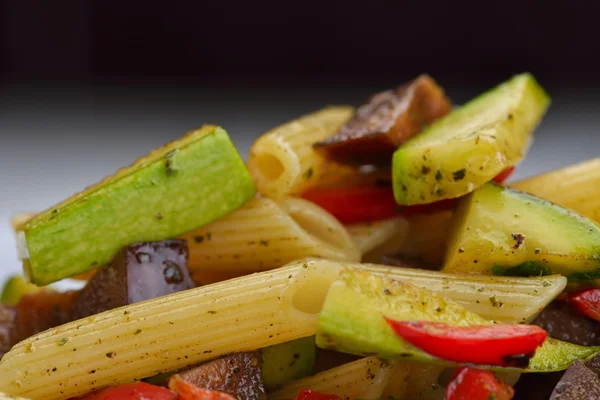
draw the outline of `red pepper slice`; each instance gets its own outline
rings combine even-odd
[[[201,388],[191,383],[184,380],[181,376],[176,374],[169,379],[169,388],[179,395],[178,400],[236,400],[236,398],[228,394],[219,391]]]
[[[514,395],[514,389],[505,383],[498,380],[492,372],[464,367],[457,369],[455,376],[448,386],[446,393],[446,400],[511,400]]]
[[[507,168],[491,180],[494,182],[498,183],[502,183],[511,176],[515,169],[515,168],[516,167],[512,166]]]
[[[456,203],[456,199],[447,199],[432,203],[410,206],[401,206],[396,203],[391,185],[381,186],[374,184],[334,188],[319,188],[309,189],[300,196],[318,205],[336,217],[340,222],[347,224],[380,220],[403,216],[432,213],[441,210],[452,209]],[[515,167],[510,167],[497,176],[494,181],[501,182],[512,173]]]
[[[319,393],[312,390],[306,389],[302,389],[299,393],[295,398],[294,400],[341,400],[338,396],[326,394]]]
[[[600,321],[600,288],[593,288],[574,293],[570,298],[569,301],[574,304],[578,311],[584,315],[588,317],[597,321]]]
[[[543,343],[547,336],[547,332],[538,326],[515,324],[503,324],[481,325],[461,327],[436,322],[414,321],[401,321],[385,318],[387,322],[397,335],[407,342],[431,355],[449,361],[485,365],[494,365],[512,367],[526,367],[537,348]]]
[[[137,382],[139,383],[128,384],[107,388],[83,397],[82,400],[137,400],[141,399],[154,400],[175,400],[179,398],[177,394],[165,388],[153,385],[143,382]]]

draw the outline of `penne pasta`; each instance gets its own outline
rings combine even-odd
[[[390,399],[397,400],[409,399],[405,397],[407,386],[407,382],[410,378],[409,377],[411,370],[411,363],[407,363],[396,361],[394,364],[394,369],[387,384],[382,393],[381,398],[386,400]]]
[[[553,202],[567,208],[574,210],[583,215],[600,222],[600,157],[583,162],[516,182],[509,185],[514,188],[537,196]]]
[[[185,291],[116,309],[46,331],[18,344],[0,360],[0,390],[9,394],[49,400],[70,398],[100,387],[119,384],[186,367],[227,353],[253,350],[315,334],[317,315],[329,284],[335,279],[336,271],[304,264],[269,272],[251,275],[234,280]],[[48,393],[49,386],[60,389]]]
[[[404,242],[405,238],[408,234],[409,228],[409,223],[406,219],[400,218],[347,225],[346,228],[356,246],[362,255],[368,254],[377,248],[388,242],[392,241],[397,243]]]
[[[5,393],[0,393],[0,400],[30,400],[22,397],[18,397],[10,395],[4,394]]]
[[[327,259],[345,261],[360,261],[360,255],[346,229],[331,215],[313,203],[298,198],[285,198],[278,203],[268,198],[255,198],[241,208],[227,216],[181,237],[188,241],[189,255],[188,267],[192,275],[197,278],[199,283],[206,283],[202,275],[238,276],[254,272],[272,269],[295,260],[310,257],[321,257]]]
[[[282,389],[269,395],[269,400],[293,399],[301,389],[310,389],[319,392],[338,396],[343,400],[363,399],[368,400],[378,400],[382,398],[382,394],[391,378],[396,373],[395,363],[380,360],[374,357],[368,357],[333,368],[303,379],[289,383]]]
[[[410,400],[416,400],[420,399],[425,400],[445,400],[446,389],[437,382],[440,374],[444,369],[444,367],[433,365],[418,363],[410,363],[410,371],[405,377],[404,381],[403,396],[401,399]]]
[[[444,260],[446,244],[448,242],[452,217],[452,211],[444,211],[430,214],[412,216],[407,218],[408,226],[407,232],[399,231],[397,235],[392,236],[386,241],[381,244],[364,255],[363,260],[365,262],[379,263],[384,255],[391,255],[396,254],[404,256],[410,259],[420,260],[433,265],[442,265]]]
[[[279,198],[298,194],[303,190],[310,187],[330,185],[356,173],[356,169],[329,161],[313,150],[313,144],[334,134],[353,114],[353,108],[348,106],[338,107],[328,107],[279,126],[267,132],[257,139],[251,147],[248,159],[248,168],[254,179],[259,192],[266,196],[273,198]]]
[[[527,321],[564,289],[566,278],[558,276],[531,278],[457,275],[365,264],[345,264],[324,260],[306,260],[274,270],[250,275],[126,306],[47,330],[16,345],[0,361],[0,390],[9,394],[49,400],[73,397],[103,386],[120,384],[179,369],[229,353],[253,350],[315,334],[318,315],[330,285],[344,268],[359,268],[443,293],[485,318],[506,321]],[[59,392],[47,393],[47,387],[61,387]]]

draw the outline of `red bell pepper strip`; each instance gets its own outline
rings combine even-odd
[[[385,318],[387,322],[397,335],[407,342],[431,355],[445,360],[463,363],[512,367],[526,367],[538,347],[543,343],[547,336],[547,332],[538,326],[515,324],[501,324],[466,326],[455,326],[436,322],[414,321],[401,321]]]
[[[176,400],[180,397],[175,393],[165,388],[153,385],[143,382],[137,382],[139,383],[128,384],[107,388],[83,397],[81,400],[137,400],[141,399],[154,400]]]
[[[306,389],[302,389],[299,393],[295,398],[294,400],[341,400],[338,396],[319,393],[312,390]]]
[[[594,288],[577,292],[570,296],[569,301],[574,304],[578,311],[584,315],[588,317],[597,321],[600,321],[600,288]]]
[[[507,168],[491,180],[494,182],[498,183],[502,183],[511,176],[515,169],[515,168],[516,167],[512,166]]]
[[[178,375],[176,374],[169,379],[169,388],[179,395],[178,400],[237,400],[235,397],[223,392],[201,388],[193,384],[186,381]]]
[[[464,367],[457,369],[455,376],[448,386],[446,393],[446,400],[512,400],[514,393],[514,389],[505,383],[498,380],[492,372]]]
[[[393,188],[389,185],[382,186],[374,184],[334,188],[319,188],[309,189],[300,196],[318,205],[333,215],[341,222],[345,224],[374,221],[397,217],[431,213],[436,211],[452,209],[456,203],[456,199],[447,199],[432,203],[409,206],[401,206],[396,203],[393,192]],[[507,178],[515,168],[510,166],[493,180],[499,182]]]

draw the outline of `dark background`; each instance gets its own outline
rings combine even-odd
[[[399,84],[425,71],[435,77],[457,104],[522,70],[532,72],[554,98],[551,110],[536,133],[536,142],[529,156],[516,171],[519,178],[600,155],[600,58],[600,2],[588,1],[330,1],[90,1],[0,0],[0,188],[0,220],[7,220],[12,212],[44,209],[159,145],[207,122],[224,125],[244,155],[254,137],[274,125],[327,104],[342,103],[357,104],[371,92]],[[17,270],[11,231],[6,223],[0,233],[0,270]]]

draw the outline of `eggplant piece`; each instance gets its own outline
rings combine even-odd
[[[577,360],[568,368],[554,389],[549,400],[586,400],[584,399],[596,400],[600,398],[600,379],[596,373],[589,368],[581,360]]]
[[[423,130],[425,126],[449,113],[452,107],[442,88],[428,75],[421,75],[415,79],[399,87],[372,95],[367,101],[357,109],[355,116],[339,129],[334,135],[323,141],[317,143],[313,146],[318,152],[328,158],[339,162],[351,164],[378,164],[385,163],[390,164],[392,155],[398,146]]]
[[[522,374],[514,387],[515,393],[513,400],[548,400],[552,393],[556,385],[560,380],[564,373],[564,371],[557,371],[559,372],[543,373],[532,373]]]
[[[565,301],[556,300],[543,309],[532,323],[541,327],[547,331],[550,337],[563,341],[584,346],[595,346],[600,345],[600,326],[597,322],[581,314],[569,303]]]
[[[23,295],[16,307],[16,315],[13,328],[11,332],[11,340],[13,345],[27,338],[45,330],[64,324],[71,320],[71,309],[73,301],[78,292],[77,291],[57,292],[46,290],[39,290],[37,292]]]
[[[260,351],[248,352],[236,353],[225,356],[178,373],[183,379],[199,387],[223,392],[231,395],[239,399],[258,400],[266,400],[266,393],[262,376]]]
[[[187,242],[183,240],[168,240],[164,241],[135,243],[122,249],[108,266],[98,271],[86,286],[79,294],[73,304],[72,319],[78,319],[130,304],[169,294],[194,287],[187,266],[188,253]]]
[[[12,307],[0,305],[0,360],[5,353],[9,351],[13,344],[11,337],[11,331],[13,330],[15,321],[16,314],[16,310]]]

